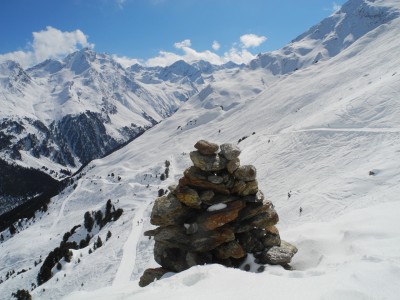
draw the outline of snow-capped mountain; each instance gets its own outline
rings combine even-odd
[[[353,0],[347,2],[336,12],[296,38],[286,46],[278,50],[260,55],[250,63],[250,68],[268,68],[274,74],[286,74],[330,58],[335,56],[355,42],[361,37],[379,26],[392,20],[399,16],[399,12],[390,5],[386,5],[389,1],[375,1]],[[393,1],[394,6],[397,1]]]
[[[350,0],[343,8],[352,24],[365,21],[359,5],[381,11],[380,18],[368,13],[372,22],[380,21],[333,56],[326,57],[317,63],[304,64],[296,71],[275,76],[268,67],[226,69],[213,75],[214,80],[206,83],[203,89],[190,98],[172,115],[150,129],[121,149],[102,159],[95,160],[85,167],[61,193],[51,199],[46,212],[37,212],[35,220],[23,220],[14,228],[19,232],[11,235],[9,229],[3,230],[0,250],[0,299],[9,299],[12,292],[22,289],[29,289],[34,299],[185,299],[264,299],[397,299],[399,294],[400,266],[400,225],[398,215],[400,186],[399,137],[400,58],[398,54],[400,26],[400,3],[392,0],[370,1]],[[283,237],[298,247],[299,251],[292,261],[295,271],[287,271],[277,266],[269,266],[263,273],[257,274],[215,265],[198,266],[177,274],[171,274],[145,288],[138,287],[138,280],[144,269],[155,266],[152,251],[154,241],[143,236],[143,232],[151,228],[149,221],[152,204],[160,189],[177,182],[185,168],[190,165],[188,153],[198,139],[206,139],[217,143],[234,142],[242,149],[241,163],[256,165],[260,187],[274,204],[280,217],[279,230]],[[64,239],[72,243],[86,237],[84,212],[107,211],[108,199],[123,212],[119,219],[100,227],[95,225],[88,242],[72,252],[69,263],[62,257],[59,268],[54,266],[49,280],[37,288],[37,276],[50,252],[57,248]],[[170,162],[168,179],[162,181],[159,174],[164,173],[166,159]],[[132,67],[141,77],[154,71]],[[29,82],[37,82],[32,72],[25,72]],[[356,36],[357,27],[352,26],[347,33]],[[101,247],[95,246],[99,236],[103,242]],[[14,86],[24,86],[25,79]]]
[[[203,72],[209,77],[211,73],[223,68],[210,68],[205,71],[199,67],[179,61],[168,67],[162,68],[148,68],[137,66],[125,69],[107,54],[99,54],[87,48],[69,55],[61,61],[47,60],[27,70],[23,70],[19,64],[10,61],[0,65],[0,88],[3,100],[0,118],[1,157],[18,162],[23,165],[37,167],[44,165],[50,169],[57,171],[61,168],[74,169],[91,160],[103,156],[122,144],[133,139],[177,110],[184,101],[197,92],[210,78],[203,78]]]

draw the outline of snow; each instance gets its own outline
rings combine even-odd
[[[218,203],[220,204],[216,204],[211,206],[207,208],[207,211],[214,212],[212,211],[217,211],[223,209],[227,207],[227,205],[223,203]]]
[[[313,222],[282,231],[281,234],[299,247],[299,251],[295,256],[292,264],[297,270],[289,272],[277,266],[267,266],[263,273],[252,273],[217,265],[193,267],[187,271],[159,280],[144,288],[138,287],[137,280],[124,285],[103,288],[93,292],[75,292],[62,299],[127,299],[184,299],[188,297],[192,299],[260,299],[268,298],[279,299],[396,299],[400,290],[400,286],[396,283],[400,278],[400,259],[398,253],[400,242],[400,223],[397,213],[400,208],[400,201],[371,206],[364,209],[354,210],[339,217],[332,222]]]
[[[397,215],[400,208],[400,162],[398,158],[400,150],[400,107],[398,103],[400,93],[399,18],[372,29],[335,56],[286,75],[272,76],[270,71],[262,68],[221,71],[205,91],[192,97],[175,113],[117,152],[89,164],[84,170],[75,190],[71,186],[52,199],[48,213],[13,237],[0,244],[0,277],[10,270],[32,269],[0,284],[0,299],[9,299],[10,294],[20,288],[29,288],[41,266],[34,267],[34,261],[45,256],[59,244],[64,233],[83,221],[84,212],[101,209],[109,198],[125,211],[119,220],[109,224],[98,233],[104,242],[108,229],[112,232],[112,238],[89,256],[87,247],[74,254],[73,261],[47,283],[31,292],[33,299],[183,299],[354,299],[397,299],[400,292],[400,220]],[[191,164],[188,154],[200,138],[219,143],[236,142],[242,150],[240,158],[242,164],[251,164],[256,167],[260,187],[268,200],[272,201],[280,217],[278,225],[281,238],[297,246],[299,250],[292,260],[293,271],[287,271],[278,266],[267,266],[264,272],[258,274],[254,263],[252,273],[216,265],[198,266],[177,274],[170,274],[144,288],[138,287],[138,280],[145,269],[157,266],[152,256],[153,240],[143,236],[143,232],[155,228],[149,222],[152,205],[160,189],[177,182],[185,168]],[[165,159],[171,162],[169,177],[164,182],[159,179],[165,168]],[[399,1],[374,1],[373,5],[385,5],[400,9]],[[82,252],[81,263],[75,262]]]

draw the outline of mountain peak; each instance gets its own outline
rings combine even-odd
[[[396,1],[350,0],[342,6],[339,10],[296,38],[290,43],[281,49],[260,55],[249,64],[252,69],[260,67],[270,69],[273,74],[285,74],[310,65],[337,55],[361,37],[381,25],[387,23],[396,18],[400,15],[400,5]]]
[[[8,74],[14,70],[16,69],[20,69],[23,70],[22,66],[17,62],[12,60],[7,60],[5,61],[0,63],[0,74],[4,74],[4,75]]]
[[[25,71],[19,63],[11,60],[8,60],[0,64],[0,84],[6,88],[15,92],[17,91],[20,92],[23,87],[32,82],[31,78]]]
[[[66,57],[63,61],[68,68],[69,68],[77,74],[81,74],[91,66],[92,62],[96,60],[96,56],[97,56],[96,52],[93,51],[88,48],[84,48],[71,54]]]

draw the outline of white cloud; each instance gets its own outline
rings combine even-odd
[[[254,34],[245,34],[240,37],[240,39],[243,48],[257,47],[267,40],[268,39],[264,36],[258,36]]]
[[[249,34],[241,37],[240,36],[241,44],[233,44],[232,48],[221,55],[214,52],[220,49],[220,45],[218,41],[214,41],[212,45],[212,50],[198,51],[192,47],[190,38],[173,44],[179,53],[164,51],[160,51],[157,56],[145,60],[133,58],[125,56],[112,55],[113,58],[124,67],[127,67],[137,63],[146,66],[167,66],[179,60],[183,60],[189,62],[200,60],[204,60],[218,65],[231,61],[239,64],[243,63],[247,63],[256,57],[247,48],[261,44],[267,38]],[[59,59],[83,47],[93,48],[95,46],[88,42],[88,38],[80,29],[69,32],[63,32],[55,28],[49,26],[44,30],[33,33],[33,41],[27,45],[25,51],[16,51],[4,54],[0,54],[0,62],[7,60],[14,60],[18,62],[25,68],[32,66],[45,60],[50,58]]]
[[[219,42],[214,40],[212,44],[212,48],[216,51],[218,51],[220,49],[220,45]]]
[[[126,0],[116,0],[116,3],[119,8],[122,9],[124,4],[125,4]]]
[[[78,50],[78,46],[93,48],[95,44],[90,44],[87,40],[88,37],[79,29],[71,32],[64,32],[47,25],[46,29],[38,32],[33,32],[33,41],[27,45],[27,51],[17,51],[4,54],[0,54],[0,61],[8,60],[14,60],[20,63],[24,67],[29,67],[50,58],[61,58],[68,54]]]
[[[112,55],[112,58],[120,64],[125,68],[126,68],[135,64],[142,64],[142,61],[138,59],[132,58],[130,58],[126,56],[122,56]]]
[[[249,62],[257,56],[254,55],[246,49],[242,49],[240,50],[236,48],[231,48],[229,51],[224,53],[223,60],[224,63],[231,61],[238,64],[247,63]]]
[[[174,45],[174,47],[178,49],[182,49],[186,47],[190,47],[191,45],[191,40],[187,39],[184,40],[180,42],[176,42]]]
[[[198,51],[190,47],[192,42],[188,39],[181,42],[174,43],[175,48],[182,50],[183,53],[181,54],[165,51],[160,51],[158,56],[148,59],[141,64],[148,66],[167,66],[179,60],[183,60],[189,62],[200,60],[204,60],[217,65],[223,64],[229,61],[232,61],[239,64],[243,63],[247,63],[256,57],[246,49],[239,49],[234,45],[230,50],[226,52],[221,56],[209,50],[202,51]]]
[[[341,9],[341,5],[340,5],[335,2],[333,2],[332,7],[332,11],[335,12]]]

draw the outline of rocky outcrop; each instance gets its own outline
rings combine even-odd
[[[194,165],[186,169],[178,185],[169,187],[170,193],[155,200],[151,215],[151,224],[159,226],[155,229],[144,232],[146,236],[153,237],[155,241],[154,252],[155,261],[163,268],[146,270],[140,280],[139,286],[145,286],[169,271],[174,272],[180,272],[196,265],[216,263],[222,264],[228,267],[240,267],[247,254],[253,254],[258,264],[282,265],[287,269],[292,258],[297,251],[296,247],[280,239],[278,229],[274,226],[278,223],[279,218],[272,203],[264,199],[264,194],[258,189],[258,185],[256,168],[251,165],[240,166],[239,156],[241,152],[239,148],[232,144],[219,145],[202,140],[195,144],[196,151],[189,153]]]

